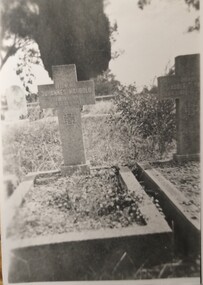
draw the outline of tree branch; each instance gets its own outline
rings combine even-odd
[[[1,59],[0,70],[1,70],[6,62],[7,62],[8,58],[13,55],[17,52],[18,49],[19,51],[19,47],[16,47],[15,42],[9,49],[6,53],[6,54],[3,58],[1,54],[2,61]]]

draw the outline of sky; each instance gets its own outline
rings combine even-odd
[[[137,7],[137,0],[111,0],[106,9],[106,13],[109,17],[111,21],[117,21],[119,33],[116,38],[117,40],[113,47],[114,50],[124,50],[124,54],[115,60],[110,62],[110,68],[120,81],[127,84],[135,82],[137,86],[152,85],[157,76],[164,75],[165,70],[167,65],[171,67],[174,63],[174,57],[183,54],[200,53],[200,36],[198,32],[187,33],[187,28],[192,25],[197,15],[197,11],[193,9],[189,11],[188,7],[183,0],[152,0],[150,5],[146,6],[143,11]]]
[[[108,0],[108,4],[104,10],[109,18],[111,23],[117,22],[118,26],[118,33],[116,36],[116,41],[112,47],[112,51],[125,51],[116,59],[111,61],[109,65],[110,69],[123,84],[130,84],[135,82],[138,88],[145,86],[149,86],[155,83],[157,77],[165,74],[166,66],[171,67],[174,63],[174,57],[183,54],[200,53],[200,36],[198,32],[187,33],[188,26],[192,25],[197,14],[193,9],[189,10],[184,0],[152,0],[151,5],[146,6],[144,10],[140,10],[137,5],[138,0]],[[12,85],[17,85],[22,86],[21,82],[15,73],[16,57],[11,57],[0,73],[1,89],[1,95],[5,89]],[[36,77],[35,86],[33,86],[33,92],[37,91],[37,85],[42,84],[48,84],[52,83],[46,71],[40,67],[35,67],[34,72]]]

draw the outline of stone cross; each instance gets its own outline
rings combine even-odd
[[[83,105],[95,104],[95,97],[94,82],[93,80],[83,81],[77,81],[76,66],[72,64],[68,65],[53,66],[52,68],[54,84],[50,85],[42,85],[38,86],[39,96],[39,101],[41,108],[56,108],[58,112],[59,126],[63,152],[64,164],[61,169],[63,175],[71,175],[73,172],[78,170],[83,173],[89,173],[89,168],[86,164],[82,133],[81,118],[81,109]]]
[[[191,55],[187,55],[179,56],[175,58],[175,75],[171,76],[164,76],[158,78],[158,90],[160,98],[163,99],[171,98],[176,100],[176,119],[177,141],[177,152],[174,156],[174,159],[181,161],[194,160],[199,159],[200,145],[200,54],[193,54]]]

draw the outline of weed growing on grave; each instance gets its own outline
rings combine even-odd
[[[118,186],[108,190],[104,195],[104,200],[103,202],[99,204],[98,211],[98,215],[101,216],[106,216],[112,213],[115,220],[115,221],[119,221],[122,225],[123,226],[127,226],[132,223],[135,222],[142,225],[147,223],[139,208],[139,206],[142,202],[143,200],[143,196],[139,194],[138,195],[134,192],[130,193],[128,192],[118,183],[117,178],[114,173],[110,172],[110,177],[109,175],[108,179],[113,179],[117,185]]]
[[[147,221],[142,215],[139,208],[142,203],[142,196],[138,196],[129,192],[121,187],[117,174],[117,168],[113,168],[106,170],[96,170],[90,175],[85,176],[75,175],[68,177],[53,175],[47,178],[41,177],[36,179],[35,187],[32,188],[26,196],[25,199],[8,230],[8,235],[20,238],[31,237],[39,235],[45,235],[93,229],[110,228],[120,228],[129,226],[135,224],[146,225]]]
[[[104,201],[104,202],[99,204],[99,208],[98,213],[99,216],[107,216],[111,214],[113,215],[114,222],[120,222],[122,226],[127,226],[134,223],[135,222],[142,225],[146,223],[145,219],[139,209],[138,204],[142,199],[142,197],[133,197],[133,195],[130,195],[125,192],[121,193],[115,192],[117,191],[111,191],[111,190],[107,193],[106,198],[109,199]]]

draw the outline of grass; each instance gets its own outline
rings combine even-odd
[[[21,180],[28,172],[59,169],[63,161],[58,123],[57,117],[49,110],[43,115],[38,106],[30,112],[30,122],[3,126],[3,165],[5,174],[14,174]],[[143,140],[136,136],[130,137],[127,125],[119,126],[107,116],[95,116],[93,115],[108,114],[114,111],[113,105],[108,102],[98,102],[95,107],[89,106],[82,113],[89,116],[83,116],[82,121],[84,143],[86,154],[86,158],[92,166],[100,166],[127,165],[133,167],[135,161],[152,160],[159,158],[159,154],[150,140]],[[130,274],[128,275],[129,279],[167,278],[181,276],[199,276],[198,263],[194,270],[188,270],[190,266],[183,264],[183,268],[176,269],[176,261],[172,261],[168,264],[161,264],[155,268],[149,267],[145,264],[140,269],[133,268]],[[116,264],[115,270],[120,270],[120,259]],[[116,277],[112,271],[110,279]],[[128,257],[125,253],[122,263]],[[181,272],[174,272],[179,269]],[[100,276],[98,279],[105,278]],[[125,277],[121,275],[121,279]]]
[[[59,169],[63,161],[62,154],[60,137],[57,117],[52,115],[48,110],[43,118],[36,120],[39,116],[39,108],[35,107],[34,113],[30,114],[30,122],[15,124],[4,125],[3,130],[3,166],[5,174],[14,174],[21,180],[29,172]],[[110,122],[108,116],[93,116],[100,114],[107,114],[114,109],[112,102],[97,102],[95,106],[90,106],[83,112],[89,116],[82,116],[83,135],[86,155],[86,159],[93,166],[133,165],[136,160],[141,160],[154,159],[158,156],[150,141],[142,140],[138,137],[129,137],[126,125],[121,129],[115,122]]]
[[[21,178],[26,174],[33,171],[52,170],[60,168],[62,161],[62,154],[60,136],[58,128],[58,121],[56,117],[48,117],[40,120],[17,125],[10,125],[5,127],[3,131],[3,152],[4,170],[5,174],[15,174]],[[131,140],[121,132],[117,126],[109,124],[106,117],[87,117],[82,119],[83,127],[83,133],[86,155],[86,159],[90,162],[92,166],[108,166],[126,164],[132,163],[136,159],[140,160],[149,158],[150,156],[149,148],[147,143],[142,141],[138,138],[131,138]]]
[[[11,125],[3,129],[3,166],[5,174],[13,174],[17,175],[20,179],[29,172],[36,171],[44,170],[57,169],[62,161],[60,143],[59,138],[59,134],[56,122],[56,119],[44,119],[39,121],[35,121],[31,123],[28,122],[24,124],[15,125]]]

